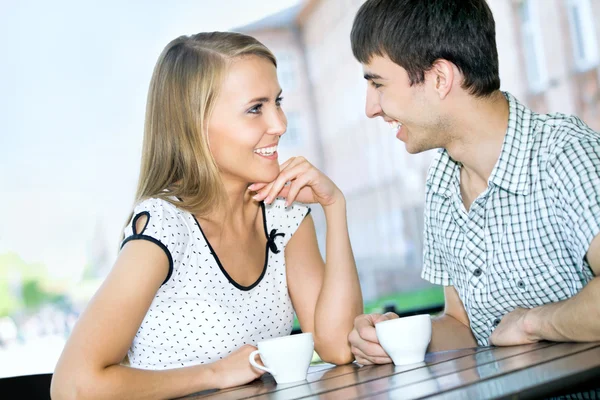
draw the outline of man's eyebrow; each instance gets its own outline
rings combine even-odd
[[[366,80],[383,79],[385,79],[376,74],[372,73],[365,73],[364,75],[364,79]]]
[[[261,98],[256,98],[249,101],[248,104],[258,102],[266,103],[270,101],[271,100],[267,97],[259,97]],[[279,98],[281,96],[282,92],[282,90],[280,90],[280,91],[276,97],[277,98]]]

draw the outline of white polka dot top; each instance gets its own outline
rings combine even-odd
[[[259,340],[291,334],[294,317],[294,313],[287,286],[284,252],[286,245],[310,209],[307,205],[295,203],[286,209],[284,199],[277,199],[270,205],[262,204],[264,228],[267,239],[265,263],[262,273],[256,282],[246,287],[240,285],[228,275],[203,233],[200,225],[193,215],[164,200],[152,198],[139,203],[135,208],[132,221],[125,230],[123,245],[132,240],[149,240],[165,251],[170,264],[167,278],[158,291],[133,341],[128,353],[130,365],[137,368],[159,370],[212,362],[223,358],[244,344],[256,345]],[[142,232],[137,232],[135,227],[137,219],[143,215],[149,216],[148,222]]]

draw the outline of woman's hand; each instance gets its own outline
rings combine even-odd
[[[244,385],[260,377],[265,372],[251,366],[249,360],[249,356],[256,348],[251,345],[244,345],[226,357],[209,365],[212,367],[213,373],[217,383],[218,388],[221,389]],[[257,363],[261,364],[258,358]]]
[[[267,183],[255,183],[249,186],[249,190],[258,192],[253,198],[258,201],[264,200],[268,205],[277,197],[282,197],[286,198],[286,207],[296,201],[307,203],[320,203],[322,207],[330,206],[340,199],[343,199],[343,194],[335,184],[329,178],[316,168],[303,157],[293,157],[282,164],[279,176],[273,182]]]

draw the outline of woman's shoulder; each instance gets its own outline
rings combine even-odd
[[[184,210],[181,209],[171,202],[162,198],[151,197],[142,200],[136,203],[134,207],[134,216],[141,213],[148,214],[156,219],[161,219],[184,220],[186,219],[188,213]]]
[[[134,240],[144,240],[149,241],[159,246],[165,253],[169,261],[169,272],[165,282],[169,279],[173,271],[177,267],[184,257],[191,239],[190,228],[191,224],[188,219],[186,212],[180,209],[170,202],[164,199],[158,198],[148,198],[140,201],[135,205],[132,217],[125,229],[121,248],[127,243]]]
[[[161,198],[152,197],[139,201],[134,208],[132,218],[132,223],[145,215],[147,221],[146,226],[153,227],[162,231],[176,231],[180,232],[189,230],[189,222],[188,213],[169,201]]]
[[[174,204],[162,198],[151,197],[138,201],[135,205],[134,210],[142,210],[151,211],[149,210],[165,211],[173,213],[180,211]]]

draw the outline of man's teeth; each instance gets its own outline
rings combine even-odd
[[[389,123],[390,127],[395,131],[398,131],[401,127],[402,125],[403,124],[397,121],[392,121],[390,122]]]
[[[255,149],[254,152],[258,154],[263,155],[269,156],[275,153],[277,149],[277,146],[273,146],[271,147],[263,148],[259,149]]]

